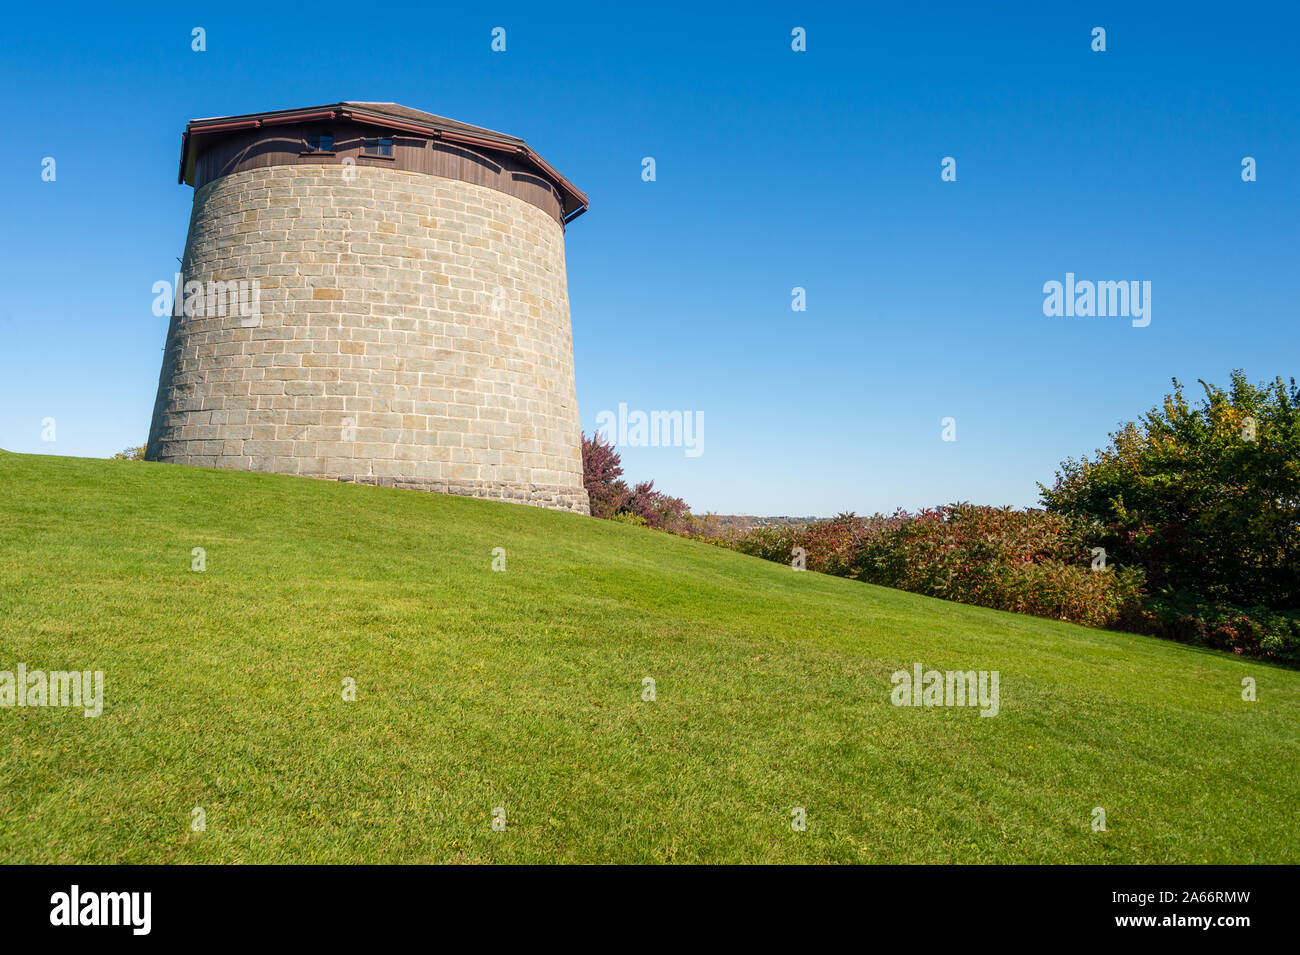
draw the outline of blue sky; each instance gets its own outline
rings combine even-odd
[[[1030,506],[1063,458],[1092,451],[1116,425],[1160,401],[1171,379],[1224,381],[1235,366],[1256,380],[1297,372],[1300,88],[1295,45],[1300,15],[1287,5],[1108,4],[893,4],[877,9],[791,4],[747,5],[744,15],[666,4],[548,8],[491,4],[469,12],[325,4],[118,8],[23,5],[8,11],[0,67],[14,141],[0,156],[6,229],[0,235],[6,294],[0,307],[0,448],[98,457],[146,439],[167,321],[152,314],[153,282],[171,277],[182,250],[193,191],[175,182],[181,132],[187,119],[348,100],[389,100],[524,137],[591,197],[591,210],[568,228],[567,252],[579,404],[587,432],[604,409],[685,410],[704,414],[704,454],[688,458],[682,448],[623,448],[626,473],[686,499],[697,512],[803,514],[885,510],[958,500]],[[1070,272],[1082,279],[1151,281],[1151,325],[1137,329],[1125,318],[1044,317],[1042,284]],[[957,159],[957,182],[940,181],[942,157]],[[507,28],[506,53],[489,49],[494,26]],[[806,288],[807,312],[791,311],[792,287]],[[790,50],[793,27],[807,29],[807,52]],[[207,30],[207,51],[190,50],[192,27]],[[57,159],[57,181],[40,180],[44,156]],[[1241,181],[1244,156],[1256,158],[1258,181]],[[1090,49],[1094,26],[1107,29],[1105,53]],[[941,441],[942,418],[955,418],[957,441]],[[56,442],[40,440],[44,417],[57,420]],[[655,157],[657,181],[641,180],[644,156]]]

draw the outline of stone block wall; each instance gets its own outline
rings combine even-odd
[[[183,268],[192,306],[212,282],[257,282],[259,314],[248,317],[205,294],[202,309],[172,316],[146,456],[151,460],[293,474],[490,497],[588,513],[582,470],[562,227],[550,215],[526,201],[480,185],[395,169],[325,163],[248,169],[215,180],[196,190]]]

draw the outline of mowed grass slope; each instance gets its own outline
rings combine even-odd
[[[103,669],[107,704],[98,720],[64,708],[0,708],[0,857],[6,862],[1092,862],[1299,862],[1300,673],[1140,637],[968,607],[783,567],[665,534],[525,507],[417,492],[173,466],[0,453],[0,668]],[[927,668],[1000,671],[1001,714],[982,719],[977,710],[891,706],[890,673],[919,661]],[[1258,703],[1242,702],[1242,677],[1257,680]],[[192,548],[206,549],[207,572],[190,571]],[[808,831],[791,830],[792,808],[806,808]],[[1092,832],[1093,807],[1105,808],[1108,832]],[[658,700],[642,701],[642,678],[655,678]],[[207,831],[190,831],[193,808],[205,809]],[[506,548],[506,572],[491,570],[494,547]],[[492,831],[493,808],[505,808],[506,831]],[[357,702],[341,699],[346,677],[356,679]]]

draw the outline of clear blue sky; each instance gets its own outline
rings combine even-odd
[[[151,314],[153,282],[171,277],[182,250],[193,191],[175,183],[181,132],[187,119],[355,99],[392,101],[522,136],[591,196],[591,210],[568,229],[567,250],[579,403],[587,432],[605,408],[703,411],[704,454],[688,459],[680,448],[624,449],[626,473],[684,497],[698,511],[817,515],[959,501],[1029,505],[1062,458],[1092,451],[1116,425],[1158,402],[1173,377],[1224,382],[1234,366],[1256,379],[1297,372],[1300,199],[1300,17],[1292,4],[904,4],[843,9],[790,2],[713,15],[703,5],[487,6],[470,14],[426,3],[406,9],[354,3],[141,6],[18,5],[7,10],[1,70],[12,142],[0,154],[5,229],[0,235],[6,294],[0,307],[0,448],[99,457],[146,439],[167,321]],[[1042,285],[1069,272],[1086,279],[1151,281],[1152,320],[1044,317]],[[957,182],[940,182],[943,156],[957,159]],[[1256,157],[1258,182],[1241,181],[1242,157]],[[190,51],[192,27],[207,29],[207,52]],[[807,28],[807,52],[790,50],[792,27]],[[791,287],[807,289],[807,312],[791,311]],[[490,51],[494,26],[507,28],[507,52]],[[1107,52],[1090,50],[1092,27],[1107,29]],[[57,419],[57,442],[41,442],[42,418]],[[656,158],[657,182],[642,182],[642,157]],[[56,157],[57,181],[41,182],[44,156]],[[943,417],[957,419],[957,441],[941,441]]]

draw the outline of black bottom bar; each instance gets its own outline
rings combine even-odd
[[[129,944],[199,938],[209,941],[340,941],[340,937],[370,941],[459,922],[497,937],[512,927],[525,934],[552,926],[569,938],[606,933],[623,920],[632,939],[668,941],[662,931],[695,922],[738,937],[765,933],[777,922],[817,935],[822,927],[866,938],[926,939],[934,943],[982,944],[995,937],[998,941],[1115,938],[1187,940],[1196,936],[1222,944],[1282,931],[1294,923],[1294,867],[863,867],[847,873],[813,869],[716,874],[700,884],[695,873],[669,877],[643,874],[623,884],[619,874],[604,872],[594,884],[585,872],[551,873],[539,884],[531,873],[439,872],[419,868],[229,867],[0,867],[0,913],[7,943],[31,936],[115,937]]]

